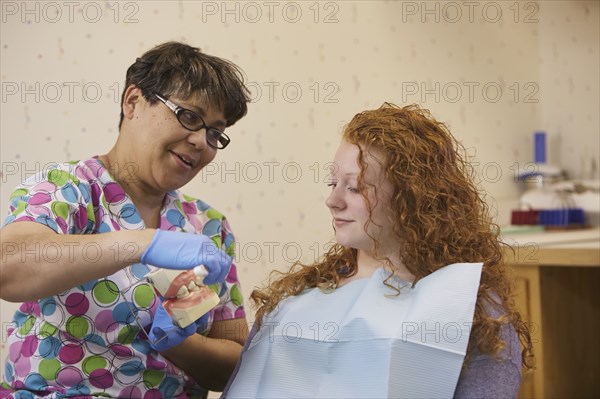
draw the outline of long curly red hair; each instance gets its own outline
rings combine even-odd
[[[467,360],[475,347],[481,353],[497,355],[505,345],[499,335],[502,324],[511,323],[518,335],[522,346],[522,364],[525,372],[533,367],[532,343],[529,330],[516,308],[511,293],[511,285],[502,257],[502,243],[499,237],[499,227],[492,222],[489,208],[484,200],[485,196],[477,187],[474,170],[468,162],[464,148],[451,134],[445,124],[435,120],[428,111],[416,105],[401,107],[385,102],[379,109],[361,112],[354,117],[344,130],[343,140],[358,146],[360,151],[358,160],[361,170],[358,180],[359,187],[364,181],[366,151],[374,150],[383,155],[381,169],[394,188],[389,204],[393,215],[393,230],[399,243],[399,256],[402,263],[415,278],[414,284],[424,277],[449,264],[467,262],[484,262],[471,334],[467,354]],[[336,287],[342,279],[353,276],[357,271],[357,251],[334,243],[321,260],[309,265],[298,262],[286,273],[273,272],[267,287],[252,292],[251,297],[258,309],[256,319],[259,326],[264,316],[274,310],[284,298],[296,295],[308,288],[325,286]],[[489,315],[490,307],[495,307],[504,315],[497,320]],[[375,254],[378,247],[375,240]]]

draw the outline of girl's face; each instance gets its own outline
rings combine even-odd
[[[372,253],[374,246],[374,239],[379,242],[378,255],[384,255],[393,248],[394,238],[390,216],[389,202],[393,190],[392,186],[385,177],[381,169],[382,154],[377,151],[363,152],[367,166],[364,175],[362,186],[358,186],[358,176],[361,170],[358,162],[359,156],[359,149],[357,145],[342,141],[336,153],[331,174],[331,183],[332,191],[325,202],[332,214],[336,232],[336,240],[340,245]],[[369,203],[372,210],[371,221],[367,226],[369,219]]]

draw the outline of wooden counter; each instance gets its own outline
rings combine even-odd
[[[536,369],[523,383],[518,397],[525,398],[597,398],[600,394],[600,341],[597,336],[600,330],[600,228],[568,232],[553,232],[503,237],[504,241],[512,245],[515,251],[505,250],[505,262],[511,267],[516,281],[516,302],[524,318],[530,323],[536,359]]]

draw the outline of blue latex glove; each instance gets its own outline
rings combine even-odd
[[[208,271],[208,275],[204,279],[204,284],[208,285],[223,281],[229,271],[232,260],[227,254],[219,249],[210,238],[204,235],[160,230],[157,230],[150,244],[141,257],[141,263],[148,264],[169,269],[185,270],[193,268],[201,264],[205,266]]]
[[[166,311],[161,302],[157,309],[149,335],[151,347],[157,351],[160,352],[170,349],[182,343],[187,338],[195,333],[199,326],[205,325],[208,321],[210,312],[207,313],[195,322],[184,328],[181,328],[174,325],[171,318]]]

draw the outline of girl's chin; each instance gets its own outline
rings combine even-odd
[[[361,249],[362,246],[355,240],[350,239],[347,237],[342,237],[336,236],[336,240],[337,244],[338,244],[345,247],[355,249]]]
[[[369,239],[364,241],[342,236],[336,235],[336,243],[344,247],[366,252],[369,253],[373,253],[374,249],[374,243]],[[380,249],[381,251],[381,246]]]

